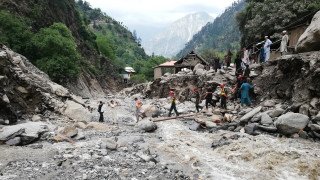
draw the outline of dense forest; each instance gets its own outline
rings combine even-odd
[[[249,44],[263,40],[265,35],[271,36],[271,38],[280,38],[280,33],[296,21],[303,17],[320,9],[320,4],[319,0],[280,0],[282,1],[274,0],[245,0],[249,5],[237,15],[237,20],[240,30],[242,34],[241,45],[244,46],[248,46]]]
[[[219,16],[211,23],[209,23],[205,26],[196,34],[193,37],[186,45],[185,48],[180,51],[177,55],[178,59],[179,58],[190,52],[194,50],[204,56],[208,56],[208,54],[214,54],[220,56],[220,57],[227,53],[229,49],[233,51],[240,49],[240,40],[241,36],[235,18],[236,14],[240,11],[245,7],[247,3],[242,1],[235,2],[229,7]]]

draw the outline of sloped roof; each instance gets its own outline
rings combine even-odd
[[[178,60],[175,64],[175,65],[178,64],[182,64],[184,60],[188,59],[192,57],[195,57],[203,62],[208,65],[209,63],[199,55],[197,54],[193,51],[190,52],[190,53]]]
[[[174,64],[178,61],[169,61],[164,63],[159,65],[158,67],[162,67],[166,66],[169,67],[167,66],[171,67],[169,66],[174,66]]]

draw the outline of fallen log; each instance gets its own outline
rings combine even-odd
[[[155,122],[169,120],[181,118],[193,116],[198,115],[194,113],[190,114],[188,114],[179,116],[169,117],[154,118],[151,119],[151,121]]]

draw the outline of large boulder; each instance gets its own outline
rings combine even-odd
[[[316,51],[320,50],[320,11],[318,11],[313,18],[311,23],[309,26],[302,35],[301,35],[295,48],[296,52],[301,53],[303,52]]]
[[[261,117],[261,124],[264,125],[269,125],[273,124],[273,120],[272,119],[268,114],[264,113],[263,113]]]
[[[93,115],[93,113],[91,113],[84,107],[80,104],[69,100],[65,102],[66,107],[63,113],[65,115],[74,120],[81,121],[90,121],[92,119]]]
[[[256,108],[247,113],[242,117],[241,117],[240,121],[242,122],[246,122],[245,123],[249,121],[253,116],[261,111],[262,107],[263,106],[260,106]]]
[[[305,115],[297,113],[295,113],[289,112],[281,116],[276,120],[275,124],[279,132],[285,135],[291,135],[298,132],[306,127],[309,121],[309,117]]]
[[[151,132],[157,129],[157,125],[155,124],[156,123],[148,120],[141,120],[143,121],[139,121],[137,125],[139,129],[144,131],[147,132]]]
[[[27,122],[27,123],[10,126],[6,126],[1,129],[0,132],[0,141],[9,141],[10,144],[12,142],[8,140],[14,139],[15,137],[19,137],[22,139],[19,139],[21,144],[23,145],[31,143],[36,140],[39,139],[42,134],[48,131],[48,126],[45,124],[41,122]]]

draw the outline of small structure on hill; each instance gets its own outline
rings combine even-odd
[[[121,76],[123,77],[125,83],[126,82],[137,72],[131,67],[126,67],[125,66],[124,71],[121,72]]]
[[[168,61],[170,62],[166,62],[155,67],[154,68],[154,79],[160,78],[162,76],[166,73],[169,73],[174,74],[175,72],[175,66],[174,64],[178,61]]]
[[[196,65],[200,63],[201,64],[205,66],[205,69],[209,69],[210,67],[209,63],[199,55],[197,54],[193,51],[190,52],[190,53],[183,57],[175,63],[174,62],[175,68],[175,73],[179,72],[180,71],[185,68],[192,70],[193,70]]]

